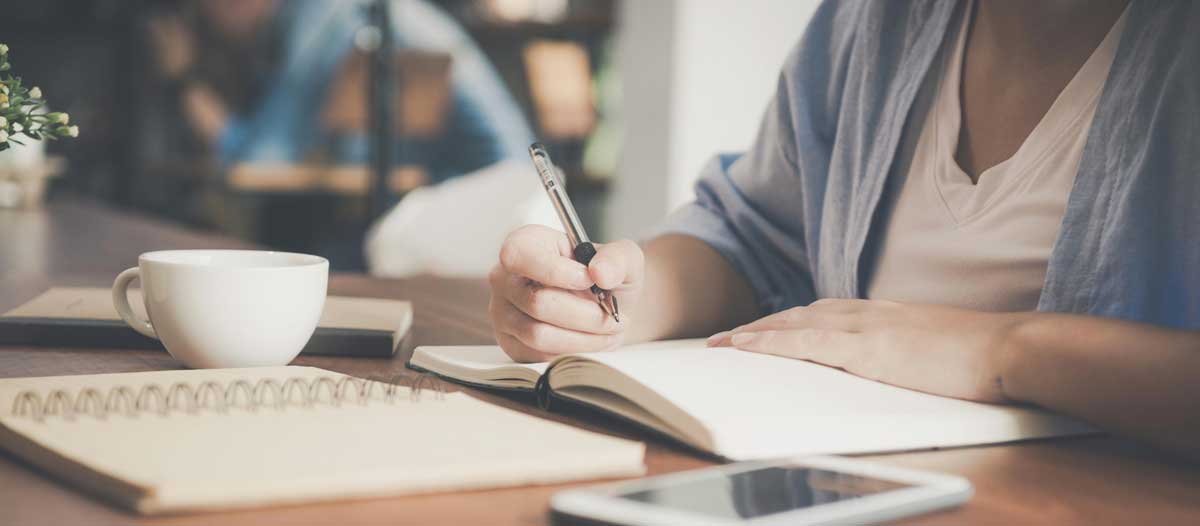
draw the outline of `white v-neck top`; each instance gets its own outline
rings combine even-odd
[[[868,289],[868,298],[908,302],[940,304],[987,311],[1035,310],[1040,296],[1052,247],[1057,237],[1089,129],[1123,29],[1126,15],[1121,16],[1012,157],[980,173],[977,184],[956,164],[955,155],[961,125],[960,90],[961,73],[967,29],[971,17],[968,12],[958,33],[955,47],[942,64],[936,92],[922,124],[905,179],[893,199]]]

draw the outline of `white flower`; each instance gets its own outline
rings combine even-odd
[[[0,143],[2,143],[7,142],[7,141],[9,137],[7,132],[3,130],[0,130]]]
[[[19,123],[13,123],[12,126],[12,131],[15,133],[19,133],[23,131],[25,131],[24,130],[23,126]]]
[[[7,123],[7,119],[2,116],[0,116],[0,128],[4,128],[7,127],[8,121]]]
[[[4,44],[0,44],[0,56],[6,55],[9,50],[8,46]]]
[[[78,126],[73,125],[68,128],[68,136],[73,138],[78,137],[79,133],[79,131]]]
[[[64,125],[69,123],[69,114],[64,112],[57,115],[57,122],[60,124],[64,124]]]
[[[39,87],[35,86],[29,92],[29,97],[35,99],[42,99],[42,92]]]

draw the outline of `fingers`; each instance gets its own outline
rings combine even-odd
[[[860,357],[865,339],[862,335],[842,331],[812,328],[793,330],[771,330],[759,332],[746,332],[735,335],[731,338],[733,346],[741,350],[805,360],[844,369]]]
[[[797,307],[776,313],[739,327],[713,335],[708,339],[707,346],[733,346],[732,337],[741,333],[785,330],[811,328],[855,332],[862,330],[862,318],[856,314],[861,312],[870,302],[858,300],[825,299],[813,303],[806,307]]]
[[[585,266],[573,260],[570,255],[570,249],[565,234],[541,225],[529,225],[512,232],[504,242],[500,254],[500,265],[507,273],[523,277],[550,286],[573,290],[585,290],[591,287],[593,282]]]
[[[564,233],[542,226],[526,226],[511,233],[502,246],[499,263],[489,276],[493,294],[489,312],[498,341],[509,355],[519,361],[541,361],[558,354],[610,350],[620,343],[624,328],[601,309],[589,288],[598,283],[605,288],[625,288],[625,293],[632,294],[630,286],[640,283],[644,270],[644,259],[640,248],[634,242],[622,241],[598,246],[590,267],[574,261],[567,238]]]
[[[514,337],[507,334],[497,333],[497,341],[504,352],[515,361],[524,363],[539,362],[545,362],[553,359],[557,356],[538,351],[531,348],[522,343]]]
[[[499,296],[530,317],[562,328],[586,333],[611,335],[621,331],[620,325],[599,306],[594,295],[589,291],[573,291],[540,285],[522,277],[500,272],[494,272],[490,277],[492,289]]]
[[[623,285],[630,285],[640,283],[643,277],[644,269],[644,255],[639,245],[633,241],[621,240],[612,243],[597,245],[597,252],[588,266],[590,278],[601,288],[609,290],[616,289]]]
[[[516,339],[527,349],[546,355],[603,351],[615,348],[620,342],[620,335],[604,335],[581,332],[562,328],[532,318],[507,301],[501,300],[491,302],[491,315],[497,333],[509,336]]]

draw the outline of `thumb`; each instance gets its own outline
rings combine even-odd
[[[615,242],[596,246],[597,252],[588,265],[588,271],[589,275],[596,285],[604,289],[614,289],[623,286],[640,285],[644,272],[644,256],[639,244],[629,240],[621,240]]]

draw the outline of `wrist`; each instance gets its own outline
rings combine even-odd
[[[177,74],[166,77],[166,82],[169,89],[177,93],[183,93],[188,89],[200,83],[200,77],[195,69],[189,67]]]
[[[1023,387],[1022,375],[1028,360],[1029,351],[1034,347],[1033,343],[1037,337],[1038,325],[1037,321],[1038,313],[1033,312],[1003,314],[1007,318],[997,340],[996,359],[996,373],[997,383],[1004,398],[1014,402],[1029,402]]]

